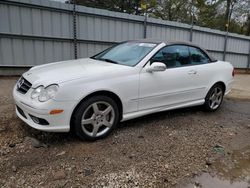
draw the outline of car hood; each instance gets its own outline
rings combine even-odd
[[[47,64],[33,67],[27,72],[23,74],[23,77],[32,83],[32,87],[34,88],[40,85],[42,85],[46,86],[52,84],[59,84],[63,82],[70,81],[81,78],[93,76],[92,77],[109,74],[112,72],[116,72],[117,74],[117,71],[132,68],[127,66],[109,63],[108,62],[100,61],[88,58],[83,58],[85,59],[81,59],[65,61]]]

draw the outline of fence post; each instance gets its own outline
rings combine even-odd
[[[190,37],[189,41],[192,42],[193,40],[193,25],[192,23],[190,30]]]
[[[192,42],[193,40],[193,33],[194,21],[194,17],[192,13],[191,25],[190,32],[190,36],[189,41]],[[192,8],[193,8],[193,0],[192,1]],[[193,10],[193,9],[192,9],[192,10]]]
[[[144,32],[143,37],[146,38],[147,36],[147,11],[145,11],[144,22]]]
[[[78,55],[77,52],[77,38],[76,23],[76,0],[74,0],[73,3],[73,35],[74,49],[74,57],[76,60]]]
[[[248,73],[250,70],[250,39],[249,42],[249,51],[248,58],[247,71]]]
[[[223,60],[224,62],[226,58],[227,44],[228,36],[228,32],[227,30],[225,37],[224,43],[223,56]]]

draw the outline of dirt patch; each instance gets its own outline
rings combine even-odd
[[[249,85],[250,79],[250,75],[248,74],[236,74],[235,76],[233,85],[232,90],[227,97],[237,99],[241,99],[245,100],[250,101],[250,83]]]
[[[243,187],[245,188],[250,187],[250,137],[249,138],[250,132],[250,128],[243,131],[243,128],[239,131],[231,130],[229,134],[231,138],[229,141],[228,139],[223,142],[224,146],[225,147],[221,146],[222,150],[216,150],[216,152],[209,160],[209,164],[210,168],[209,172],[203,173],[194,177],[194,178],[190,180],[190,183],[183,184],[178,187],[186,188],[197,187],[208,188],[212,187],[229,188],[236,188]]]

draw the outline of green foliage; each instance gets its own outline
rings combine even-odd
[[[155,8],[155,16],[165,20],[176,21],[187,23],[189,23],[191,18],[191,7],[189,2],[184,0],[169,0],[165,1],[161,1],[161,3],[157,4]]]
[[[191,24],[192,22],[196,25],[226,31],[228,20],[229,22],[229,26],[228,28],[229,32],[233,32],[247,35],[250,36],[250,0],[75,0],[77,4],[85,6],[121,12],[138,15],[144,15],[145,12],[147,12],[148,16],[165,20],[176,21]],[[68,3],[73,3],[73,0],[68,0]]]

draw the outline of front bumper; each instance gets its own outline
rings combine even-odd
[[[60,101],[50,100],[46,102],[42,103],[35,102],[29,97],[31,91],[29,91],[25,94],[22,94],[17,91],[15,86],[13,91],[13,95],[16,105],[16,113],[18,117],[30,126],[38,130],[50,132],[69,132],[70,128],[70,121],[72,112],[75,105],[75,101]],[[47,125],[42,125],[35,122],[32,118],[32,116],[46,120],[49,124]],[[62,113],[58,114],[50,115],[50,111],[54,109],[62,109],[63,111]],[[22,113],[17,109],[17,105],[20,108]]]

